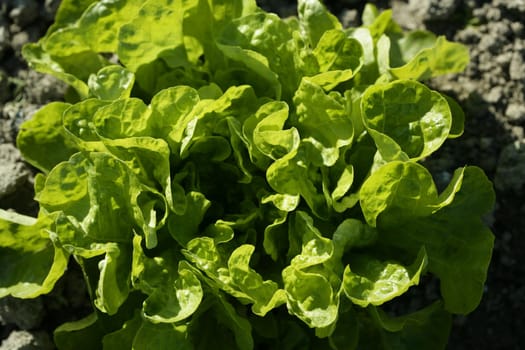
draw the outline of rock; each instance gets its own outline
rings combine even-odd
[[[11,41],[11,46],[15,52],[21,52],[22,47],[30,41],[29,34],[29,33],[25,31],[21,31],[21,32],[16,33],[13,37]]]
[[[509,67],[510,63],[512,59],[513,53],[511,52],[504,52],[502,53],[496,57],[496,61],[499,65],[501,67]]]
[[[509,10],[518,12],[525,13],[525,1],[523,0],[494,0],[493,3],[496,7],[497,6],[503,7]]]
[[[515,126],[511,128],[511,136],[516,139],[523,139],[525,136],[524,128],[519,126]]]
[[[13,164],[0,164],[0,198],[8,195],[13,193],[28,180],[29,173],[23,163],[15,163]]]
[[[22,31],[16,33],[12,35],[11,44],[12,49],[14,50],[16,54],[20,55],[21,50],[24,45],[30,42],[36,42],[41,35],[42,30],[40,22],[29,26]]]
[[[20,299],[12,297],[7,297],[0,299],[0,323],[7,324],[15,324],[19,329],[26,330],[37,328],[40,324],[44,315],[44,306],[41,299],[37,298],[33,299]]]
[[[446,20],[452,17],[458,6],[459,2],[458,0],[409,0],[409,6],[414,12],[422,17],[425,22],[436,21],[441,21]]]
[[[43,105],[53,101],[62,100],[67,88],[67,84],[52,76],[39,73],[32,70],[24,70],[19,73],[19,78],[26,82],[24,93],[28,100],[37,105]]]
[[[352,27],[356,27],[359,25],[360,19],[359,14],[357,10],[344,9],[341,14],[340,16],[340,20],[343,26],[343,27],[347,28]]]
[[[484,95],[485,100],[490,103],[496,103],[500,101],[502,99],[503,95],[503,88],[500,86],[495,86],[495,87],[491,89],[488,93]]]
[[[487,12],[485,16],[489,21],[499,21],[501,18],[501,11],[499,8],[491,7]]]
[[[38,3],[34,0],[13,0],[12,3],[12,8],[9,13],[9,16],[13,22],[15,24],[22,28],[31,23],[39,16],[39,7]]]
[[[28,180],[30,173],[25,164],[20,161],[20,152],[11,144],[0,144],[0,198],[4,197],[14,192]]]
[[[420,16],[414,13],[420,10],[402,1],[396,0],[392,2],[393,19],[398,23],[408,30],[415,30],[423,27],[423,23]]]
[[[525,64],[523,55],[524,54],[517,50],[513,53],[512,59],[509,66],[509,75],[512,80],[521,80],[525,79]]]
[[[33,114],[42,106],[28,103],[28,101],[22,102],[18,102],[8,101],[4,106],[2,111],[4,119],[8,119],[11,127],[14,134],[18,133],[19,126],[26,120],[30,119]]]
[[[4,340],[0,346],[0,350],[51,350],[55,348],[48,334],[44,332],[12,331],[8,338]]]
[[[520,192],[525,184],[525,140],[521,140],[506,146],[501,152],[497,168],[494,182],[497,189],[501,191],[513,191]]]
[[[455,40],[459,41],[466,44],[471,44],[471,45],[479,43],[482,37],[482,35],[479,30],[476,29],[472,27],[467,27],[456,34]]]
[[[502,48],[508,43],[506,39],[504,37],[496,35],[484,35],[481,39],[479,45],[479,50],[483,52],[490,52],[490,54],[497,54],[501,52],[502,52]]]
[[[53,21],[56,14],[58,8],[61,2],[61,0],[45,0],[44,7],[44,18],[49,21]]]
[[[505,116],[512,122],[520,122],[525,121],[525,105],[518,103],[510,103],[507,107],[505,112]]]
[[[512,22],[510,26],[515,36],[518,37],[522,36],[524,31],[524,27],[523,23],[519,22]]]
[[[0,164],[5,164],[12,163],[21,162],[21,155],[19,150],[11,144],[0,144]]]

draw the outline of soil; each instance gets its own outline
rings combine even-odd
[[[372,2],[382,9],[393,8],[395,19],[406,29],[427,29],[469,46],[472,61],[464,73],[442,77],[428,82],[432,87],[457,99],[466,112],[465,133],[461,138],[449,141],[425,163],[432,172],[437,182],[447,182],[455,168],[469,164],[481,167],[494,182],[497,198],[494,210],[486,219],[496,237],[494,250],[482,302],[476,310],[467,316],[455,316],[448,349],[525,349],[525,338],[520,334],[525,327],[525,236],[525,26],[525,0],[385,0]],[[25,43],[37,40],[51,23],[60,0],[1,0],[0,5],[0,208],[13,209],[21,213],[35,215],[38,208],[32,199],[34,170],[22,160],[15,146],[16,135],[20,124],[46,103],[62,99],[65,89],[64,84],[52,78],[29,70],[20,55],[20,49]],[[0,350],[53,349],[52,330],[63,322],[81,318],[90,311],[80,271],[74,264],[50,295],[31,300],[0,299]],[[358,0],[325,1],[346,26],[359,24],[359,19],[365,2]],[[267,0],[259,2],[264,8],[286,16],[295,13],[294,1]]]

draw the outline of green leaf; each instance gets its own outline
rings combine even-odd
[[[140,313],[136,312],[133,318],[127,321],[123,324],[122,328],[113,332],[106,334],[103,338],[103,349],[109,350],[118,348],[133,349],[133,341],[135,338],[138,331],[142,325],[143,322],[147,322],[142,319]]]
[[[73,322],[64,323],[54,331],[54,342],[58,349],[64,350],[83,349],[89,349],[100,348],[101,344],[101,339],[103,332],[98,322],[98,318],[96,313],[93,313],[84,318]]]
[[[243,85],[249,82],[253,82],[252,85],[258,95],[267,96],[277,99],[281,98],[282,88],[278,80],[278,75],[269,68],[269,59],[253,50],[244,49],[238,46],[217,44],[222,53],[228,60],[228,68],[218,71],[215,78],[219,85],[225,89],[226,88],[237,85]]]
[[[275,261],[284,256],[286,251],[288,242],[287,241],[287,215],[286,211],[281,211],[278,216],[274,218],[272,223],[267,226],[264,231],[264,236],[263,243],[264,251]],[[298,204],[298,197],[293,197],[296,205]]]
[[[40,295],[49,293],[67,268],[69,255],[54,238],[53,227],[53,217],[41,216],[31,225],[26,218],[17,218],[6,214],[3,210],[0,214],[0,261],[2,268],[0,272],[0,298],[9,295],[20,298],[34,298]]]
[[[25,160],[45,173],[47,173],[55,166],[59,163],[66,160],[77,151],[75,146],[62,126],[62,116],[65,110],[69,108],[70,104],[59,102],[55,102],[46,105],[33,115],[32,118],[23,123],[17,136],[17,146],[20,150]]]
[[[447,41],[444,36],[439,36],[432,47],[423,48],[414,55],[410,60],[406,60],[404,65],[397,67],[391,68],[390,71],[394,76],[400,79],[426,79],[444,74],[461,72],[465,69],[469,62],[468,48],[461,44]],[[420,38],[408,35],[405,39],[407,43],[400,43],[401,46],[409,46],[400,48],[406,55],[410,55],[412,52],[416,51],[415,48],[424,47],[428,45],[426,37],[424,44],[409,42]]]
[[[219,323],[223,324],[233,332],[235,338],[235,342],[239,350],[249,350],[254,348],[254,341],[252,335],[252,328],[250,323],[246,318],[239,315],[231,304],[225,300],[226,299],[219,294],[219,301],[216,305],[216,316]]]
[[[259,157],[267,157],[275,160],[282,157],[296,149],[299,145],[299,135],[297,129],[293,128],[282,130],[288,118],[288,105],[283,102],[274,101],[263,105],[259,108],[254,116],[246,120],[243,126],[243,133],[253,144],[249,144],[250,155],[257,163]],[[265,162],[260,165],[264,166]]]
[[[357,349],[360,331],[359,330],[360,325],[359,318],[353,307],[348,306],[342,310],[340,310],[337,322],[328,339],[330,348],[334,350],[353,350]]]
[[[67,67],[65,65],[58,62],[47,52],[43,49],[41,45],[37,43],[29,43],[22,48],[22,55],[31,68],[42,73],[49,74],[65,82],[74,88],[80,97],[82,99],[87,98],[89,94],[89,89],[86,83],[80,78],[73,73],[67,71]],[[100,69],[100,66],[96,67]]]
[[[464,131],[465,115],[460,105],[451,97],[447,95],[443,94],[441,95],[447,100],[452,116],[452,124],[448,138],[456,138],[462,135]]]
[[[214,72],[225,69],[225,59],[221,51],[217,46],[217,37],[222,37],[221,33],[224,27],[229,26],[234,19],[246,17],[247,18],[256,11],[257,7],[255,0],[213,0],[207,1],[193,0],[184,2],[185,10],[183,28],[185,36],[197,39],[199,45],[193,45],[201,49],[209,67],[210,72]],[[191,56],[192,48],[185,42],[188,55]]]
[[[225,45],[229,47],[238,47],[255,52],[263,56],[266,59],[260,58],[262,62],[266,61],[272,75],[276,74],[278,80],[273,82],[276,84],[275,90],[276,96],[280,96],[282,89],[283,99],[289,99],[297,87],[300,81],[299,72],[299,67],[296,67],[296,48],[290,26],[274,14],[261,12],[257,12],[234,20],[228,25],[224,29],[218,39],[220,49]],[[232,58],[227,52],[224,52],[226,56]],[[262,76],[265,80],[270,78]],[[278,59],[271,59],[274,57],[278,57]],[[249,51],[245,53],[249,56]],[[249,59],[247,57],[246,65]],[[227,66],[222,69],[229,68]]]
[[[145,301],[143,305],[143,313],[145,318],[154,323],[175,323],[186,319],[192,315],[198,308],[203,297],[203,290],[200,282],[195,274],[188,267],[186,262],[182,261],[178,265],[178,272],[177,276],[171,275],[163,277],[167,280],[159,280],[155,289]],[[168,271],[173,262],[163,258],[162,263],[158,260],[156,263],[158,271],[155,271],[159,274],[167,274],[161,270]],[[150,278],[146,280],[149,285],[155,282]]]
[[[103,100],[114,100],[129,97],[131,92],[135,78],[133,73],[118,65],[111,65],[103,68],[96,73],[90,76],[88,81],[88,85],[92,94],[96,97]]]
[[[388,222],[389,225],[398,225],[406,220],[414,218],[428,216],[434,209],[433,205],[437,202],[438,196],[437,190],[430,174],[423,166],[416,163],[408,162],[400,162],[396,161],[387,164],[381,167],[366,180],[361,189],[359,194],[361,207],[366,220],[370,226],[375,227],[382,223],[378,220],[386,220],[390,217],[396,222]]]
[[[70,350],[79,349],[83,350],[96,349],[106,349],[103,345],[105,336],[122,329],[125,324],[133,323],[132,319],[136,314],[135,309],[139,307],[142,300],[138,294],[130,294],[124,305],[123,304],[116,315],[109,316],[99,311],[96,311],[86,317],[79,320],[62,324],[54,332],[54,342],[58,349],[63,350]],[[126,346],[125,341],[118,346]],[[128,344],[131,339],[127,339]]]
[[[184,47],[182,26],[183,22],[182,0],[148,0],[143,4],[135,15],[131,15],[127,17],[128,22],[120,27],[118,34],[118,47],[117,52],[120,60],[131,72],[136,72],[139,67],[143,65],[151,62],[160,57],[164,59],[169,66],[174,67],[179,65],[185,63],[187,59]],[[145,31],[140,29],[149,27],[149,30]]]
[[[212,240],[207,237],[193,239],[188,244],[188,250],[184,252],[187,258],[191,261],[196,264],[199,269],[205,272],[208,277],[212,279],[212,286],[221,289],[242,301],[245,304],[252,304],[252,312],[260,317],[264,316],[271,310],[278,307],[286,302],[286,296],[283,290],[278,287],[277,283],[271,280],[263,280],[262,276],[255,270],[250,267],[250,260],[254,250],[254,246],[246,244],[238,247],[230,255],[226,264],[217,246]]]
[[[152,136],[166,139],[170,145],[171,153],[176,153],[184,134],[184,129],[193,116],[191,113],[199,101],[199,96],[196,90],[190,87],[184,86],[176,86],[161,91],[153,97],[150,106],[152,111],[150,119],[153,132]]]
[[[384,35],[397,35],[401,32],[401,28],[393,21],[392,16],[392,10],[385,10],[380,13],[375,5],[371,4],[367,4],[364,9],[362,17],[363,23],[370,33],[375,43]]]
[[[99,262],[100,276],[96,291],[96,298],[94,302],[98,309],[110,315],[114,315],[127,298],[131,288],[130,283],[131,250],[128,245],[121,245],[109,243],[105,245],[106,252],[103,258]]]
[[[100,137],[97,133],[94,122],[94,117],[100,108],[110,104],[110,101],[103,101],[95,98],[91,98],[82,101],[71,106],[64,111],[62,115],[62,120],[63,126],[68,133],[68,135],[72,138],[79,148],[91,151],[101,149]]]
[[[284,269],[282,273],[286,292],[288,299],[287,304],[289,312],[296,316],[312,328],[317,327],[326,327],[336,321],[338,309],[338,304],[334,302],[335,294],[330,282],[323,274],[305,272],[294,267],[295,266],[291,266]]]
[[[309,80],[329,91],[339,84],[349,80],[359,71],[363,63],[363,49],[359,41],[353,38],[349,38],[345,33],[339,30],[330,30],[323,34],[313,52],[319,64],[319,74],[310,77]]]
[[[309,39],[311,47],[315,47],[318,43],[323,34],[327,31],[332,29],[341,30],[342,26],[338,19],[334,15],[327,11],[326,7],[318,0],[298,0],[298,14],[299,20]]]
[[[186,207],[184,213],[170,216],[168,220],[168,227],[171,235],[182,247],[186,247],[189,241],[198,236],[199,225],[200,225],[206,212],[212,203],[201,193],[192,191],[186,194]]]
[[[299,195],[303,198],[315,214],[322,217],[326,215],[326,206],[324,197],[316,188],[317,167],[311,166],[312,159],[307,148],[302,143],[298,149],[277,160],[268,167],[266,173],[266,177],[269,184],[272,188],[280,194],[286,195],[286,198],[293,198]]]
[[[249,265],[250,260],[255,248],[253,245],[242,245],[233,251],[228,261],[228,268],[231,281],[236,287],[253,301],[252,310],[254,314],[263,317],[271,310],[285,303],[286,297],[284,290],[278,289],[278,285],[274,281],[268,280],[264,281],[262,277],[253,269]]]
[[[411,159],[418,160],[429,155],[439,148],[449,135],[452,123],[451,111],[445,98],[438,93],[429,89],[422,84],[411,80],[401,80],[386,84],[382,84],[371,86],[364,92],[361,102],[361,109],[364,123],[376,143],[378,150],[385,160],[406,160],[398,157],[389,156],[394,148],[398,146],[399,150],[395,151],[396,155],[400,151]]]
[[[151,110],[146,106],[142,100],[135,98],[123,98],[104,105],[97,106],[92,118],[92,122],[97,134],[105,138],[116,139],[131,137],[148,136],[153,134],[150,123]]]
[[[31,226],[37,223],[38,219],[33,217],[17,213],[18,212],[5,210],[0,208],[0,219],[16,224],[20,225]]]
[[[190,350],[194,348],[189,339],[188,338],[186,325],[164,324],[155,324],[145,321],[144,320],[137,332],[132,345],[132,349],[141,350],[153,349],[166,350],[176,349],[179,350]]]
[[[297,116],[294,122],[302,138],[313,138],[312,144],[319,152],[322,159],[322,164],[326,166],[331,166],[336,162],[339,157],[339,148],[351,144],[353,137],[353,127],[351,121],[347,116],[343,105],[334,96],[328,95],[317,85],[304,78],[299,88],[296,93],[294,100],[297,112]]]
[[[156,202],[161,202],[161,207],[168,205],[170,209],[174,210],[174,200],[172,190],[172,182],[170,172],[170,150],[165,140],[148,137],[135,137],[115,140],[102,140],[108,151],[125,164],[132,173],[140,180],[141,184],[150,187],[149,192],[155,197],[160,197],[160,193],[156,193],[153,189],[160,187],[163,191],[164,197]],[[164,222],[168,214],[166,210],[164,215],[158,216],[161,218],[160,222]],[[138,213],[136,206],[133,212]]]
[[[289,255],[294,256],[289,266],[282,271],[282,276],[286,293],[288,298],[287,304],[288,310],[312,328],[320,328],[329,326],[336,321],[338,312],[339,302],[336,290],[340,282],[330,267],[324,265],[333,256],[334,248],[332,241],[323,237],[315,226],[312,219],[307,213],[298,211],[294,217],[294,225],[290,229],[290,246]],[[301,247],[297,246],[297,240],[301,241]],[[300,248],[300,252],[295,252]]]
[[[427,263],[427,255],[423,247],[417,257],[411,266],[406,267],[399,263],[394,261],[380,261],[370,256],[360,255],[354,255],[351,259],[350,264],[346,266],[343,279],[343,288],[346,295],[353,303],[362,307],[366,307],[369,305],[380,305],[392,299],[405,293],[410,287],[419,283],[420,276]]]
[[[50,172],[43,188],[37,195],[36,199],[47,212],[61,212],[71,217],[79,230],[92,239],[104,242],[129,242],[132,236],[132,230],[136,221],[134,219],[141,193],[147,191],[130,171],[123,162],[103,153],[92,153],[88,156],[78,153],[67,162],[61,163]]]
[[[360,344],[367,348],[366,341],[370,344],[378,344],[378,338],[383,348],[394,349],[431,349],[440,350],[445,349],[448,343],[448,338],[452,322],[450,314],[445,311],[441,302],[437,302],[423,309],[404,316],[396,317],[391,317],[384,312],[377,308],[369,308],[370,312],[375,323],[378,328],[378,333],[367,339],[362,339]]]
[[[377,242],[378,238],[377,230],[357,219],[346,219],[338,225],[333,235],[332,241],[334,245],[334,256],[340,259],[346,251],[352,248],[359,248],[369,246]]]
[[[61,2],[54,19],[55,21],[48,30],[48,34],[49,34],[61,28],[71,25],[80,18],[83,12],[93,3],[98,0],[63,0]]]
[[[73,24],[55,31],[43,39],[46,45],[46,50],[56,55],[65,56],[71,55],[80,50],[91,50],[95,52],[116,52],[118,43],[118,31],[123,25],[136,16],[144,1],[137,0],[110,0],[108,1],[98,1],[94,2],[85,10],[77,21]]]
[[[494,202],[494,193],[491,184],[481,170],[475,167],[468,167],[457,170],[452,181],[444,192],[438,197],[429,173],[421,166],[414,163],[401,163],[393,162],[382,167],[367,180],[361,192],[361,204],[368,221],[372,226],[375,222],[383,242],[414,254],[424,245],[429,256],[428,270],[438,276],[441,281],[441,292],[444,298],[446,309],[451,312],[465,314],[470,312],[479,304],[483,291],[483,287],[492,251],[494,237],[488,228],[483,224],[481,217],[490,210]],[[403,172],[407,174],[407,180],[400,181]],[[386,191],[393,193],[385,196]],[[392,184],[396,187],[388,190]]]

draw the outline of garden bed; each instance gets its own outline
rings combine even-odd
[[[521,332],[525,327],[525,265],[523,260],[525,216],[525,34],[525,0],[425,0],[404,1],[370,1],[382,8],[393,8],[395,19],[406,29],[425,28],[469,46],[471,62],[465,72],[432,80],[428,83],[434,88],[456,98],[466,113],[465,133],[462,137],[449,141],[424,164],[431,170],[437,183],[447,183],[455,169],[468,164],[480,166],[494,182],[497,196],[496,205],[490,217],[486,218],[496,237],[494,251],[482,302],[476,311],[467,316],[455,318],[448,349],[523,349],[525,345]],[[32,199],[34,170],[22,160],[14,145],[18,127],[42,106],[51,101],[61,100],[66,88],[64,84],[52,78],[29,70],[21,57],[20,50],[25,43],[37,40],[51,23],[59,1],[9,0],[0,4],[0,208],[13,209],[24,214],[35,215],[38,208]],[[0,349],[52,349],[52,330],[61,323],[81,318],[91,311],[79,269],[72,263],[71,268],[51,294],[34,300],[22,300],[7,298],[0,300]],[[346,25],[357,25],[365,2],[348,0],[326,2]],[[276,0],[260,1],[260,5],[284,16],[295,13],[295,4]]]

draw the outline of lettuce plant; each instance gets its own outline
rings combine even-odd
[[[24,46],[23,54],[33,69],[56,76],[71,85],[66,101],[47,104],[22,126],[16,142],[27,161],[41,171],[35,178],[35,198],[41,207],[37,219],[6,211],[0,211],[0,296],[33,298],[50,292],[72,262],[81,266],[94,310],[89,317],[58,327],[54,338],[59,349],[413,349],[444,349],[453,314],[468,314],[479,304],[493,245],[493,235],[480,218],[493,206],[494,195],[491,184],[480,168],[468,166],[456,170],[447,186],[439,190],[421,161],[440,148],[445,140],[462,135],[464,116],[457,102],[418,81],[463,70],[468,62],[467,48],[425,31],[404,32],[391,18],[391,11],[378,12],[374,6],[367,5],[359,28],[346,28],[317,0],[298,0],[298,16],[282,19],[257,7],[255,0],[63,0],[53,25],[39,42]],[[439,280],[440,297],[419,310],[397,315],[400,297],[428,279]]]

